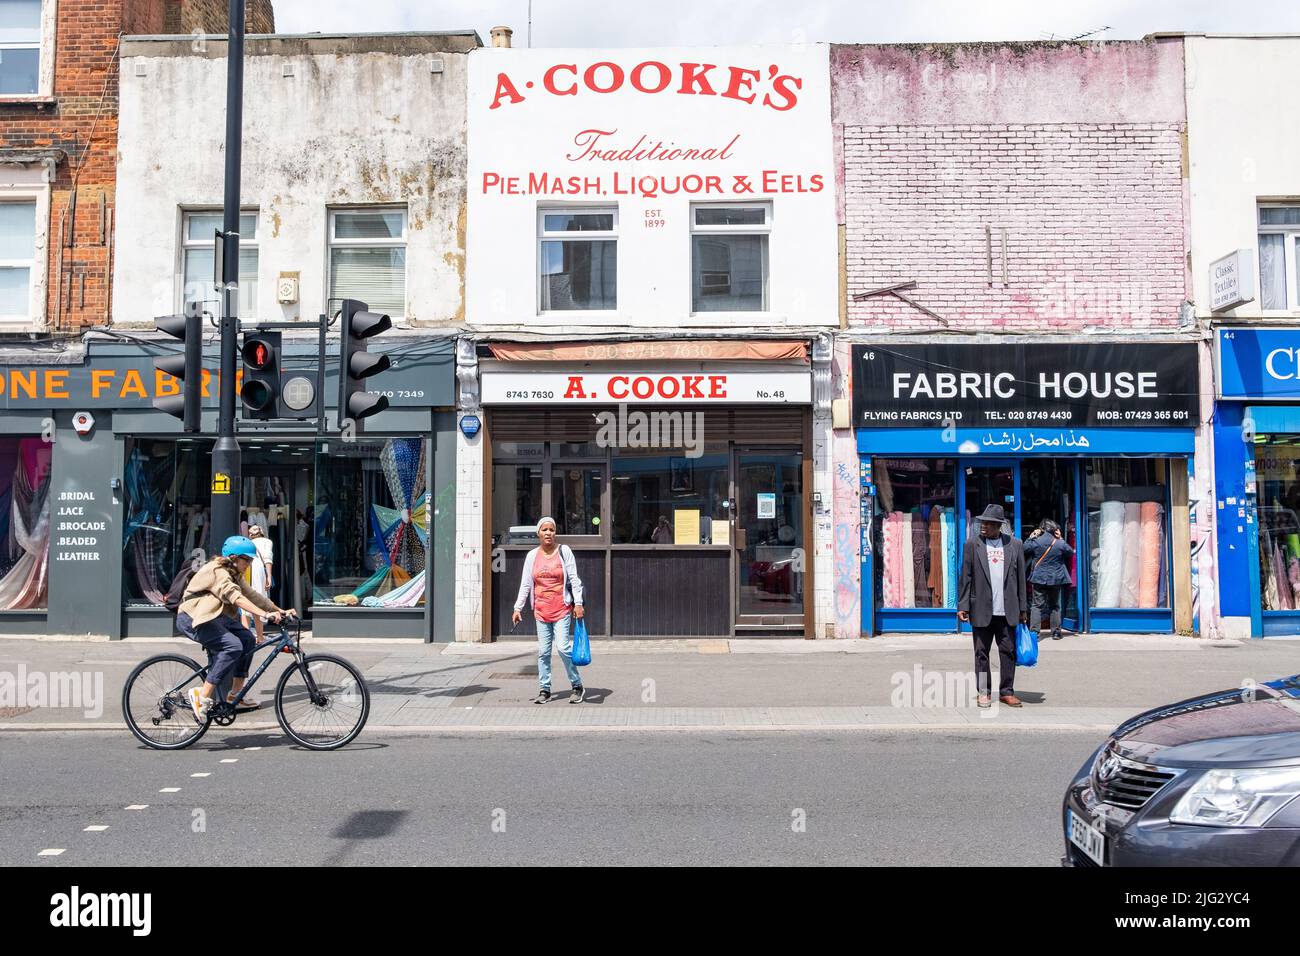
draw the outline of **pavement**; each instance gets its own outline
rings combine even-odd
[[[506,641],[494,644],[433,644],[305,639],[305,648],[343,655],[363,670],[373,698],[366,734],[692,732],[743,731],[1105,731],[1141,710],[1198,694],[1300,672],[1300,642],[1280,640],[1233,642],[1164,635],[1067,635],[1064,640],[1042,642],[1038,667],[1018,670],[1016,689],[1024,708],[975,708],[969,639],[944,633],[833,641],[772,640],[594,641],[593,664],[583,670],[588,699],[579,706],[568,706],[568,686],[556,658],[553,701],[541,707],[530,702],[537,689],[535,649],[531,641]],[[176,651],[201,660],[199,648],[184,639],[110,642],[0,639],[0,735],[12,731],[123,731],[119,694],[131,667],[150,655]],[[280,667],[273,665],[253,694],[267,709],[241,718],[226,734],[277,729],[269,703]],[[32,699],[41,685],[62,688],[65,699]]]

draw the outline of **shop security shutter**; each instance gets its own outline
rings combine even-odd
[[[704,413],[705,441],[728,441],[740,444],[765,444],[802,445],[804,419],[809,410],[801,406],[709,408],[685,405],[627,406],[628,412],[661,412]],[[601,412],[619,413],[618,406],[592,408],[513,408],[492,410],[490,424],[491,436],[494,441],[517,442],[555,441],[566,442],[594,442],[601,423],[597,416]]]

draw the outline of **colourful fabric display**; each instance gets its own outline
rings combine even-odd
[[[902,602],[897,606],[909,608],[915,607],[915,592],[912,526],[912,515],[908,513],[900,513],[901,567],[902,592],[900,596]]]
[[[361,601],[362,605],[369,607],[415,607],[424,600],[424,585],[426,572],[422,571],[404,584],[379,597],[370,596],[365,598]]]
[[[1122,560],[1122,571],[1119,606],[1123,608],[1137,608],[1139,603],[1139,585],[1141,562],[1141,504],[1136,502],[1124,503],[1124,524]]]
[[[1121,581],[1123,573],[1123,559],[1125,532],[1125,512],[1124,503],[1116,501],[1103,501],[1101,507],[1101,523],[1099,532],[1097,553],[1093,554],[1094,566],[1097,570],[1095,606],[1101,608],[1114,608],[1120,606]]]
[[[1277,578],[1277,571],[1274,565],[1273,548],[1261,542],[1260,552],[1261,570],[1261,577],[1263,609],[1268,610],[1281,610],[1281,601]]]
[[[913,560],[913,578],[914,582],[913,607],[931,607],[930,591],[928,584],[929,541],[928,524],[920,513],[913,513],[911,517]]]
[[[942,528],[943,508],[935,505],[931,510],[928,522],[928,555],[929,559],[927,583],[930,593],[930,607],[943,607],[944,591],[944,553]]]
[[[901,514],[891,513],[885,516],[882,595],[885,607],[893,608],[902,607],[902,579]]]
[[[50,533],[49,482],[52,447],[39,439],[21,439],[12,477],[8,532],[4,546],[7,570],[0,580],[0,609],[13,610],[45,607],[47,592]]]
[[[944,543],[943,547],[945,583],[944,592],[945,601],[944,606],[948,608],[956,608],[957,600],[956,546],[957,542],[954,512],[946,509],[943,515],[943,531]]]
[[[1138,606],[1142,608],[1154,608],[1159,606],[1160,580],[1164,563],[1163,530],[1163,508],[1158,502],[1145,502],[1140,505],[1140,568],[1138,590]]]
[[[1277,578],[1280,610],[1295,610],[1295,600],[1286,570],[1286,560],[1278,543],[1274,540],[1272,547],[1274,570]]]

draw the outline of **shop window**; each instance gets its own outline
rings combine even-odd
[[[314,550],[314,603],[387,608],[414,608],[425,601],[425,576],[430,514],[425,482],[426,441],[418,438],[389,438],[351,442],[331,441],[318,445],[311,533]]]
[[[0,437],[0,543],[0,610],[37,610],[47,608],[50,535],[50,485],[52,445],[34,437]]]
[[[768,243],[771,224],[771,205],[766,203],[737,205],[700,204],[691,206],[692,278],[692,312],[768,311]]]
[[[495,543],[505,545],[524,544],[537,545],[536,523],[543,517],[542,508],[543,469],[540,463],[520,463],[516,464],[494,464],[492,472],[492,535]]]
[[[874,465],[877,506],[875,537],[877,576],[881,607],[887,609],[920,608],[956,608],[957,598],[958,527],[956,518],[955,465],[951,459],[876,459]]]
[[[1257,435],[1255,457],[1261,594],[1263,611],[1300,611],[1300,446],[1287,436]]]
[[[0,96],[30,96],[40,93],[42,32],[41,28],[42,0],[3,0],[0,4]]]
[[[183,279],[180,307],[184,311],[195,309],[215,315],[220,314],[220,302],[214,283],[215,233],[223,227],[223,214],[215,211],[195,211],[183,213],[181,270]],[[241,317],[254,318],[257,314],[258,276],[259,260],[257,227],[258,219],[257,211],[243,211],[240,216],[240,244],[239,309]]]
[[[575,209],[542,208],[539,212],[539,306],[541,312],[592,310],[611,311],[617,309],[617,208],[597,208]]]
[[[692,458],[686,456],[685,450],[656,449],[639,455],[633,450],[621,450],[612,460],[611,502],[612,544],[670,545],[729,544],[729,517],[726,504],[729,486],[729,458],[724,444],[721,449]]]
[[[1168,558],[1168,462],[1163,459],[1101,459],[1088,461],[1086,472],[1086,501],[1089,514],[1091,585],[1092,607],[1102,609],[1148,609],[1169,607]]]
[[[37,202],[0,201],[0,321],[25,323],[30,321],[32,311],[31,290],[33,271],[36,267]]]
[[[330,213],[330,272],[329,297],[334,308],[343,299],[355,299],[366,303],[371,310],[395,317],[406,315],[406,270],[407,214],[405,208],[336,210]]]
[[[1259,276],[1259,299],[1261,308],[1267,310],[1300,310],[1300,253],[1296,246],[1300,240],[1300,205],[1265,205],[1258,208]]]
[[[206,561],[212,545],[209,539],[210,471],[210,442],[139,439],[128,442],[125,473],[123,601],[129,605],[162,605],[175,573],[188,560]]]
[[[562,535],[600,536],[603,530],[600,526],[605,469],[603,465],[566,465],[553,465],[552,472],[551,505],[552,514],[557,524],[557,534]]]

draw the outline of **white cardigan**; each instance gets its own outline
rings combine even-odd
[[[560,544],[559,549],[564,576],[564,596],[566,605],[583,606],[583,586],[577,572],[575,559],[572,551],[568,545]],[[533,587],[533,571],[535,559],[541,547],[536,547],[527,554],[524,564],[518,594],[513,610],[521,611],[527,602],[531,608],[531,602]]]

